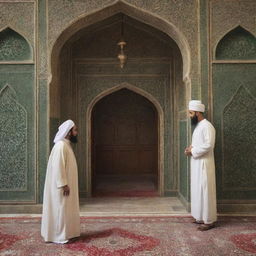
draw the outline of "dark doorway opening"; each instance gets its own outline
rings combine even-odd
[[[92,112],[92,196],[154,196],[158,195],[158,181],[159,177],[158,164],[158,115],[155,106],[146,98],[128,89],[123,89],[106,96],[95,105]]]

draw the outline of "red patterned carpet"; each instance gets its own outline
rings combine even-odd
[[[40,218],[20,218],[0,218],[0,255],[5,256],[9,255],[26,256],[30,255],[37,256],[41,255],[54,256],[79,255],[94,256],[170,256],[174,255],[181,256],[197,256],[201,255],[205,256],[238,255],[256,255],[256,217],[220,217],[216,228],[205,232],[197,231],[196,224],[191,223],[192,219],[189,217],[81,217],[81,229],[82,233],[81,237],[72,243],[64,245],[58,245],[50,243],[44,243],[40,236]]]

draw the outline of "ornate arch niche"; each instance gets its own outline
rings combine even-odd
[[[157,123],[158,129],[158,191],[159,195],[163,195],[164,191],[163,192],[164,184],[164,169],[163,171],[164,163],[164,113],[162,108],[158,101],[152,95],[145,91],[139,88],[128,83],[122,83],[120,84],[108,89],[98,94],[90,103],[87,108],[86,115],[86,123],[88,124],[86,127],[86,153],[87,151],[86,162],[87,176],[86,178],[88,191],[91,191],[92,171],[92,133],[91,129],[92,117],[92,111],[94,107],[100,100],[109,95],[122,89],[127,89],[135,93],[144,97],[152,103],[155,108],[157,112],[158,118],[158,125]]]
[[[255,140],[256,123],[254,118],[256,111],[256,99],[244,85],[241,85],[225,107],[222,113],[222,155],[223,153],[222,167],[223,171],[222,176],[222,181],[224,190],[231,190],[235,191],[244,190],[249,190],[255,188],[256,178],[255,170],[256,166],[255,153],[255,143],[251,143]],[[239,115],[239,119],[235,118]]]
[[[27,165],[28,167],[27,158],[27,113],[23,106],[19,104],[16,99],[16,93],[11,86],[7,84],[0,92],[0,114],[1,118],[0,122],[1,128],[0,137],[1,151],[0,174],[0,191],[27,191]]]
[[[60,54],[66,42],[79,31],[96,23],[104,20],[116,14],[121,13],[148,25],[149,25],[158,30],[163,32],[176,42],[182,57],[182,76],[186,91],[186,98],[189,98],[191,93],[191,84],[190,71],[191,67],[190,48],[188,43],[181,31],[170,22],[154,14],[135,7],[122,1],[118,1],[118,2],[95,12],[83,15],[74,20],[65,30],[61,32],[58,38],[53,45],[51,50],[50,69],[50,75],[51,79],[50,84],[50,116],[54,111],[53,115],[57,115],[59,111],[56,102],[60,101],[58,100],[59,90],[59,78]]]
[[[7,27],[0,32],[0,62],[4,62],[23,61],[30,61],[33,59],[31,46],[30,45],[26,39],[22,35],[11,28]]]
[[[255,36],[241,26],[237,26],[226,34],[221,39],[216,46],[215,55],[216,60],[249,60],[256,59],[256,40]]]

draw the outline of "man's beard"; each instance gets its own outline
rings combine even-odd
[[[195,114],[191,119],[191,123],[194,127],[198,122],[198,118]]]
[[[70,137],[70,141],[73,143],[77,143],[78,141],[77,136],[75,136],[71,135]]]

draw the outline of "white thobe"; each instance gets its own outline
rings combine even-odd
[[[209,121],[204,119],[198,123],[193,133],[192,138],[192,147],[191,154],[192,152],[191,163],[191,215],[198,221],[204,221],[205,224],[211,224],[217,220],[216,199],[216,193],[215,170],[214,154],[215,136],[215,129]]]
[[[41,234],[46,242],[64,243],[71,238],[80,236],[80,224],[79,207],[78,184],[78,178],[77,165],[74,153],[69,140],[63,139],[55,144],[51,152],[48,163],[44,189],[43,208],[41,228]],[[69,185],[70,191],[69,196],[64,196],[62,186]]]

